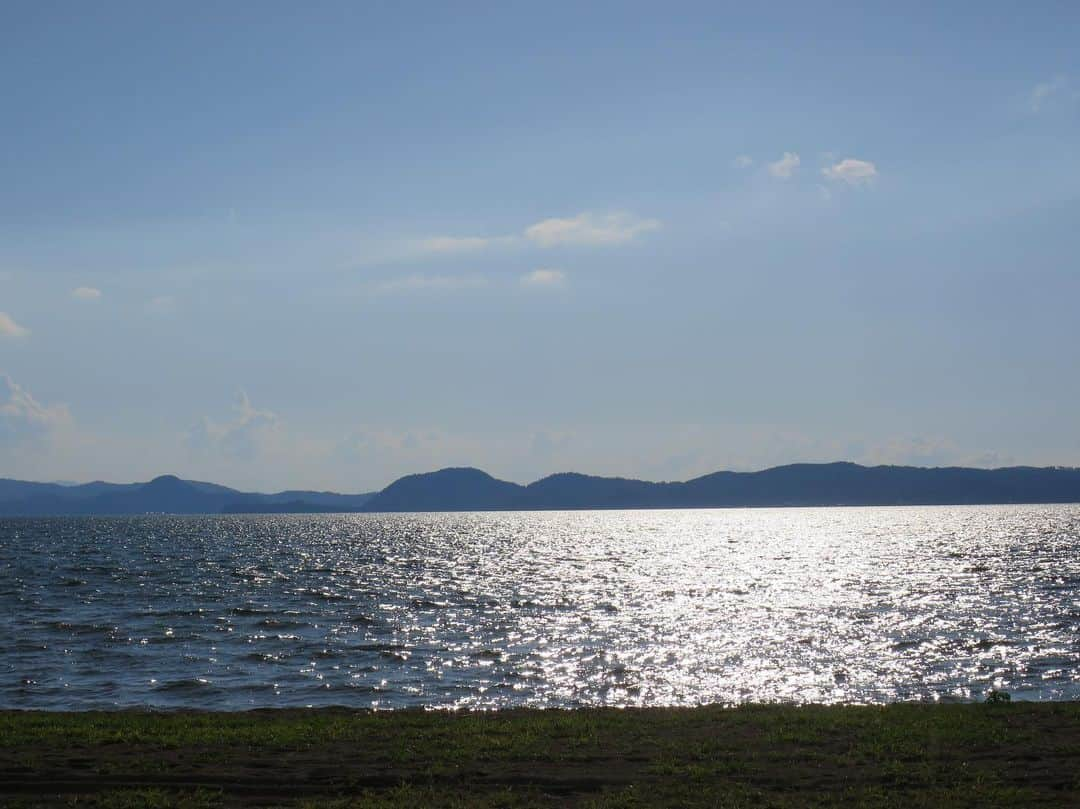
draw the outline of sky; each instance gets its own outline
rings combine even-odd
[[[0,14],[0,476],[42,480],[144,480],[164,472],[252,489],[316,488],[355,492],[380,488],[402,474],[468,464],[523,483],[560,470],[667,480],[802,461],[994,466],[1080,464],[1080,6],[1074,2],[906,4],[199,2],[181,3],[3,1]]]

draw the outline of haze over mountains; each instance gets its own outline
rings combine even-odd
[[[756,506],[906,505],[1080,502],[1080,468],[1048,467],[1015,467],[990,470],[958,467],[932,468],[889,466],[867,467],[845,462],[822,464],[795,464],[747,473],[721,471],[683,482],[653,482],[561,472],[526,485],[499,480],[476,468],[451,468],[403,477],[376,493],[348,494],[294,490],[270,494],[243,492],[223,486],[165,475],[145,483],[119,484],[96,482],[76,486],[0,479],[0,516],[263,513],[455,511],[645,508],[697,508]]]

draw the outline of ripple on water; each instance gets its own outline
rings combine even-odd
[[[627,705],[776,700],[843,702],[976,699],[991,686],[1031,699],[1080,699],[1080,506],[1012,506],[939,508],[761,509],[690,511],[0,520],[0,676],[2,707],[73,708],[136,705],[219,707],[324,704],[400,707]]]
[[[196,677],[194,678],[184,678],[171,680],[155,685],[154,690],[161,693],[176,692],[202,691],[215,688],[213,684],[209,679]]]

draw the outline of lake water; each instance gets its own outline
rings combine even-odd
[[[1015,699],[1080,699],[1080,506],[1002,506],[454,514],[0,519],[0,707],[78,709],[120,706],[227,708],[320,705],[390,708],[696,704],[751,701],[842,702],[979,699],[991,687],[1007,689]]]

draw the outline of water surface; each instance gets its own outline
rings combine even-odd
[[[865,702],[978,699],[989,687],[1005,688],[1017,699],[1080,699],[1080,506],[1003,506],[451,514],[0,519],[0,707],[55,709],[130,706],[229,708],[336,704],[384,708],[698,704],[719,701]]]

